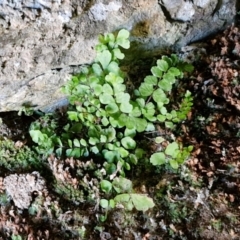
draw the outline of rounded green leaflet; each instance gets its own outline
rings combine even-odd
[[[123,59],[124,58],[124,54],[121,52],[119,48],[117,48],[113,50],[114,57],[119,59]]]
[[[118,150],[120,154],[120,155],[122,158],[126,158],[129,154],[129,153],[125,148],[121,147],[119,148],[118,149]]]
[[[108,208],[109,202],[108,204],[108,200],[104,199],[100,199],[100,203],[99,201],[101,207],[105,209]]]
[[[113,117],[109,117],[109,121],[111,125],[111,126],[115,128],[119,126],[119,124],[118,120],[117,120]]]
[[[153,103],[151,102],[149,102],[149,104],[148,102],[142,110],[143,115],[150,121],[154,120],[152,121],[154,121],[157,119],[154,117],[155,113],[155,107]]]
[[[102,85],[98,84],[97,84],[93,87],[94,91],[94,93],[97,97],[98,96],[102,93],[103,89],[102,91]]]
[[[109,202],[109,207],[113,209],[114,207],[115,209],[115,205],[116,205],[114,200],[112,199],[110,199]]]
[[[144,108],[145,104],[145,100],[142,98],[137,98],[136,101],[140,108]]]
[[[144,79],[144,82],[151,85],[157,85],[158,79],[154,76],[148,75],[150,76],[146,76]]]
[[[117,152],[115,151],[111,151],[106,150],[102,152],[104,153],[103,154],[104,158],[108,161],[107,162],[111,163],[118,159],[119,157]]]
[[[131,116],[136,117],[140,117],[142,114],[141,108],[135,103],[133,102],[130,103],[133,105],[133,109],[130,114]]]
[[[68,111],[67,114],[68,114],[68,118],[72,121],[78,121],[78,113],[75,111]]]
[[[97,55],[97,61],[99,61],[103,69],[105,70],[108,66],[111,61],[112,55],[110,51],[108,50],[103,50],[102,52],[98,52]]]
[[[107,141],[107,137],[105,135],[101,135],[100,138],[100,142],[102,143],[106,143]]]
[[[167,61],[161,59],[157,61],[157,65],[160,70],[166,72],[167,71],[169,66],[168,65]]]
[[[109,174],[109,175],[115,172],[117,168],[115,164],[113,163],[106,163],[104,166],[105,169],[107,174]]]
[[[112,95],[113,95],[113,90],[110,84],[106,83],[102,86],[102,92]]]
[[[177,117],[177,113],[176,110],[172,110],[171,113],[172,118],[176,118]]]
[[[187,147],[187,149],[190,153],[192,151],[194,147],[191,145]]]
[[[88,84],[92,87],[97,84],[99,84],[99,78],[97,76],[93,75],[92,75],[88,77]]]
[[[149,209],[154,207],[155,205],[152,198],[148,197],[144,195],[138,194],[129,194],[131,195],[131,199],[135,208],[139,211],[143,211],[143,212],[148,210]]]
[[[124,92],[126,89],[126,85],[121,83],[115,83],[114,85],[113,83],[114,92],[115,94],[120,92]]]
[[[73,150],[72,148],[71,156],[77,158],[79,158],[81,155],[81,149],[79,148],[74,148]]]
[[[165,127],[171,129],[173,129],[175,127],[173,123],[174,122],[168,121],[163,122],[165,123]]]
[[[120,124],[122,124],[122,126],[125,126],[129,129],[133,129],[135,126],[134,117],[128,116],[127,115],[123,113],[123,114],[120,115],[119,120]]]
[[[139,118],[133,118],[134,124],[135,127],[138,132],[142,132],[146,130],[144,129],[146,129],[148,124],[146,120],[147,119]]]
[[[100,93],[99,99],[102,104],[107,104],[114,103],[115,102],[112,95],[108,93],[102,93],[101,95]]]
[[[188,90],[187,90],[184,96],[187,98],[190,98],[192,95],[192,93]]]
[[[131,113],[133,109],[133,107],[129,102],[125,102],[120,104],[120,108],[121,112],[126,113]]]
[[[116,98],[116,102],[119,103],[124,103],[129,102],[130,98],[130,95],[127,93],[122,92],[118,92],[115,94]]]
[[[129,160],[131,163],[136,165],[138,163],[138,159],[136,155],[134,154],[130,154],[129,156]]]
[[[166,154],[175,158],[177,155],[179,151],[179,145],[175,142],[169,144],[168,145],[165,150],[165,154]]]
[[[114,72],[112,73],[118,74],[120,68],[119,67],[118,63],[117,63],[114,61],[110,62],[110,63],[107,68],[107,70],[110,72]]]
[[[154,111],[153,113],[150,111],[146,111],[144,108],[142,111],[145,118],[149,121],[156,121],[156,117],[154,115]]]
[[[102,122],[103,126],[108,126],[109,122],[108,118],[106,117],[102,117],[101,120],[101,124]]]
[[[159,87],[165,91],[171,91],[172,87],[172,85],[168,80],[164,79],[160,81],[158,85]]]
[[[105,81],[111,83],[113,85],[114,84],[116,80],[115,80],[117,77],[118,76],[114,73],[111,72],[105,76]]]
[[[114,42],[115,41],[115,37],[113,33],[108,33],[104,36],[106,41],[108,42],[113,41]]]
[[[162,115],[166,115],[167,113],[167,109],[164,107],[163,106],[160,110],[160,111]]]
[[[166,113],[166,117],[169,121],[170,120],[172,119],[172,115],[170,113]]]
[[[162,79],[169,83],[171,85],[175,83],[176,81],[176,80],[175,76],[168,72],[164,74]]]
[[[80,147],[80,141],[78,139],[74,139],[73,143],[75,147]]]
[[[166,157],[164,153],[162,152],[159,152],[152,154],[150,158],[150,161],[153,165],[158,166],[156,165],[161,165],[166,163]]]
[[[39,144],[40,143],[45,139],[47,135],[45,134],[41,134],[43,133],[39,130],[30,130],[29,132],[31,137],[34,142]]]
[[[151,71],[154,76],[161,78],[162,76],[162,71],[157,67],[155,66],[151,68]]]
[[[162,137],[156,137],[155,140],[155,142],[159,144],[165,141],[167,141]]]
[[[180,76],[181,74],[180,70],[179,69],[175,67],[171,67],[170,69],[169,67],[168,73],[172,74],[174,76]]]
[[[153,98],[155,102],[160,104],[160,103],[165,101],[167,98],[167,97],[163,90],[159,88],[153,92]]]
[[[146,83],[142,83],[139,88],[139,93],[140,91],[141,96],[145,97],[149,96],[153,93],[154,89],[154,86],[152,84]]]
[[[179,63],[179,59],[177,55],[175,54],[171,54],[172,65],[177,65]]]
[[[150,132],[155,131],[155,126],[152,122],[148,122],[147,125],[147,126],[145,130],[145,131]],[[155,119],[156,121],[156,118]]]
[[[108,127],[108,128],[104,130],[104,132],[107,137],[108,142],[113,142],[111,141],[115,140],[116,136],[116,132],[115,128],[111,127]]]
[[[117,193],[126,192],[130,192],[132,189],[132,181],[129,180],[125,178],[121,177],[116,177],[113,181],[112,183],[113,187]]]
[[[136,133],[136,131],[133,127],[133,129],[130,129],[126,128],[124,132],[124,136],[127,137],[125,136],[133,137],[131,138],[135,137]]]
[[[169,162],[170,166],[174,169],[178,169],[179,165],[177,161],[173,159],[169,160]]]
[[[116,44],[117,44],[126,49],[128,49],[130,46],[130,41],[128,39],[130,34],[129,31],[125,30],[126,29],[121,29],[118,33],[118,34],[116,38],[116,42],[115,40]]]
[[[117,39],[122,39],[120,38],[127,39],[128,39],[130,34],[129,31],[126,30],[126,29],[122,29],[118,32]]]
[[[80,139],[80,144],[85,147],[87,146],[87,143],[85,139]]]
[[[115,84],[119,84],[124,82],[124,79],[117,74],[112,72],[109,73],[109,74],[105,76],[106,83],[107,82],[108,82],[112,84],[114,86]]]
[[[170,67],[171,65],[172,67],[173,63],[172,59],[167,56],[162,56],[162,60],[163,60],[167,62]]]
[[[87,107],[87,112],[90,113],[95,113],[96,111],[97,110],[95,106],[89,106],[91,107]]]
[[[90,137],[89,140],[89,144],[93,145],[97,145],[95,144],[99,143],[99,139],[95,137]]]
[[[112,103],[108,104],[105,108],[106,112],[110,113],[108,114],[113,114],[119,111],[118,105],[115,103]]]
[[[126,49],[128,49],[130,46],[130,41],[124,38],[118,38],[116,41],[117,44]]]
[[[102,180],[100,183],[101,189],[103,192],[108,193],[112,190],[112,183],[107,180]]]
[[[127,207],[127,204],[131,203],[131,199],[130,196],[131,198],[130,194],[126,193],[122,194],[119,194],[114,198],[115,202],[122,204],[127,210],[132,210],[133,208],[133,204],[132,206],[128,208]]]
[[[128,137],[123,137],[125,138],[121,139],[121,143],[124,148],[127,149],[135,149],[136,145],[136,143],[132,138],[127,136]]]
[[[129,171],[131,168],[130,164],[126,162],[124,162],[124,168]]]
[[[99,37],[99,41],[102,43],[98,44],[97,44],[95,48],[96,52],[101,52],[108,49],[107,48],[107,47],[104,43],[103,45],[104,41],[103,39],[105,39],[103,37]]]
[[[155,105],[151,102],[150,102],[145,105],[145,109],[149,112],[150,111],[154,112],[155,110]]]
[[[97,76],[101,76],[103,71],[102,70],[102,69],[98,63],[94,63],[92,66],[93,71],[96,75]]]

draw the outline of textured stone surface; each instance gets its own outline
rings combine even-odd
[[[30,206],[32,199],[33,193],[36,192],[40,192],[47,187],[45,185],[45,180],[42,178],[38,172],[34,172],[30,174],[13,174],[6,177],[3,182],[4,185],[7,193],[13,199],[14,203],[18,208],[22,209],[26,209]]]
[[[80,70],[81,66],[92,62],[95,56],[94,49],[98,34],[115,31],[122,28],[128,29],[131,33],[132,48],[127,53],[129,61],[137,55],[146,56],[157,55],[167,48],[173,48],[177,49],[189,43],[200,39],[225,27],[232,22],[236,11],[236,0],[195,0],[191,1],[179,0],[102,0],[13,0],[0,0],[0,85],[1,89],[0,100],[0,111],[18,110],[24,104],[29,104],[43,110],[50,110],[59,105],[65,104],[66,100],[59,89],[69,78],[72,73]]]

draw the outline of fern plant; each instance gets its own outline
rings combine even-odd
[[[168,139],[164,136],[152,134],[154,144],[158,145],[160,150],[152,153],[146,148],[140,147],[139,136],[148,132],[157,133],[156,125],[160,125],[170,131],[174,131],[177,125],[186,119],[187,115],[191,108],[193,99],[189,91],[183,94],[181,102],[171,104],[170,98],[173,87],[179,79],[183,77],[185,72],[190,72],[194,69],[190,64],[180,61],[176,55],[162,56],[151,69],[152,75],[146,76],[140,86],[132,92],[127,89],[125,81],[125,75],[119,66],[119,61],[123,59],[124,55],[121,50],[123,48],[128,49],[130,45],[129,32],[123,29],[119,31],[117,35],[111,33],[99,36],[99,43],[96,47],[97,56],[94,63],[88,67],[83,68],[81,72],[75,76],[63,87],[63,91],[68,97],[70,103],[67,114],[68,122],[63,126],[59,125],[54,116],[46,115],[31,125],[30,134],[34,142],[38,143],[37,152],[47,155],[54,153],[59,156],[76,158],[87,157],[94,155],[98,158],[104,159],[103,167],[105,168],[106,176],[101,182],[99,188],[106,194],[116,196],[109,200],[104,198],[100,200],[100,205],[107,211],[119,203],[130,209],[134,208],[144,211],[154,206],[152,200],[146,196],[134,193],[131,187],[126,190],[124,186],[130,181],[125,178],[125,171],[130,169],[133,164],[137,164],[139,159],[148,159],[154,165],[166,165],[176,169],[185,161],[192,150],[192,146],[185,147],[174,139]],[[102,216],[104,221],[107,216]],[[138,201],[142,202],[139,206]]]
[[[120,48],[129,48],[130,44],[129,39],[129,31],[122,29],[116,36],[111,33],[99,37],[99,43],[96,47],[97,55],[94,63],[90,66],[83,69],[81,73],[73,77],[63,88],[64,93],[69,96],[70,106],[68,116],[69,122],[63,129],[61,136],[57,136],[50,126],[44,127],[40,124],[33,124],[31,128],[30,133],[34,141],[40,145],[47,153],[55,152],[59,155],[63,154],[77,158],[91,154],[95,154],[101,156],[106,160],[105,167],[108,174],[113,178],[118,171],[124,177],[124,169],[129,170],[132,164],[137,164],[139,158],[146,156],[144,149],[140,148],[136,140],[137,134],[148,131],[156,131],[155,127],[156,123],[164,124],[165,128],[170,129],[174,129],[176,124],[186,119],[187,114],[192,106],[192,99],[191,94],[188,90],[183,97],[178,109],[169,109],[169,95],[177,79],[182,78],[185,71],[192,71],[192,66],[179,60],[176,55],[164,56],[157,61],[157,65],[151,68],[152,75],[146,76],[139,88],[135,90],[133,94],[129,93],[124,82],[124,75],[119,66],[119,60],[123,59],[124,55]],[[152,155],[150,160],[154,165],[169,164],[176,169],[186,158],[192,147],[184,148],[176,142],[172,142],[164,151]]]

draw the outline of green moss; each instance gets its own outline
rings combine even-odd
[[[16,171],[20,170],[20,171],[24,170],[28,170],[35,167],[38,167],[40,163],[39,159],[35,152],[30,149],[29,147],[25,146],[21,143],[16,143],[10,140],[6,139],[2,140],[0,140],[0,166],[2,166],[11,171]]]

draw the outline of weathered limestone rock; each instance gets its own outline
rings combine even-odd
[[[14,203],[18,208],[23,209],[28,209],[31,203],[33,195],[34,192],[38,192],[40,194],[43,189],[46,189],[45,182],[45,181],[40,175],[38,172],[34,172],[30,174],[12,174],[6,177],[3,182],[4,185],[7,193],[13,199]]]
[[[170,48],[177,49],[191,42],[198,40],[223,28],[232,23],[236,10],[237,0],[158,0],[80,0],[0,0],[0,85],[1,89],[0,98],[0,111],[18,110],[24,104],[29,104],[43,110],[50,110],[54,107],[66,103],[66,100],[59,89],[69,78],[71,74],[79,70],[81,66],[92,62],[95,54],[94,49],[98,34],[115,31],[122,28],[128,29],[131,33],[132,46],[128,53],[128,61],[141,53],[142,57],[160,54],[163,49]]]

